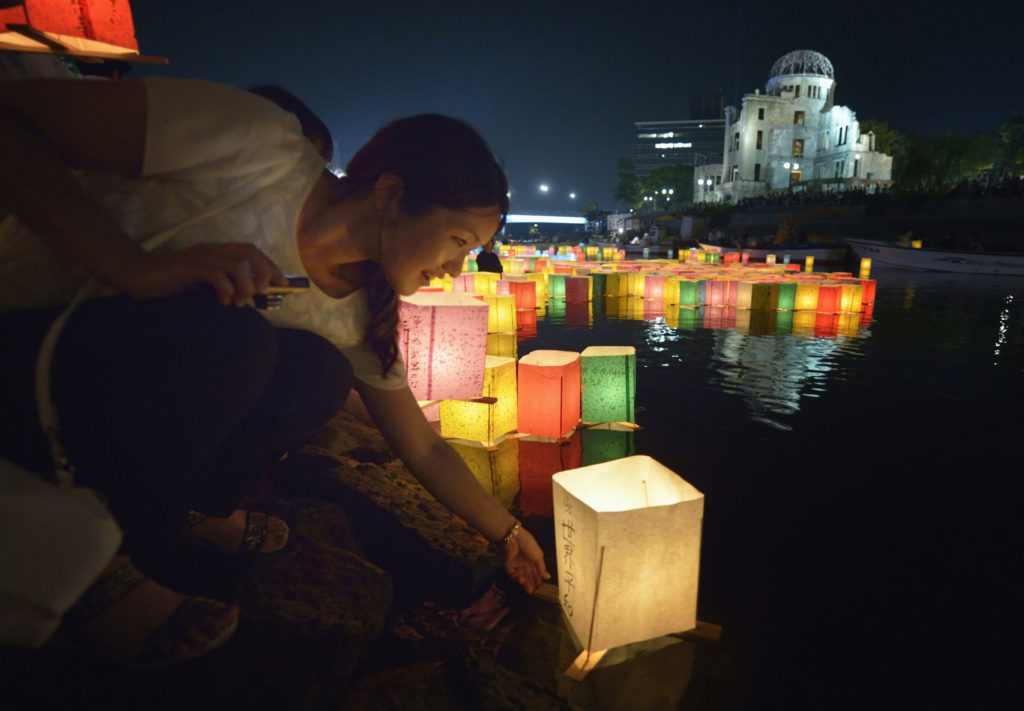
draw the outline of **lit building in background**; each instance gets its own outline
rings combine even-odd
[[[696,164],[694,179],[694,201],[736,201],[786,190],[797,191],[812,187],[835,191],[858,188],[871,192],[891,182],[892,157],[875,150],[875,135],[870,132],[861,133],[855,112],[850,107],[835,105],[835,78],[832,64],[823,54],[809,50],[797,50],[784,55],[773,64],[763,95],[759,90],[744,96],[739,111],[732,107],[725,108],[723,143],[717,153],[722,158],[718,163]]]
[[[639,177],[645,177],[657,168],[677,165],[694,166],[719,159],[725,127],[725,120],[720,117],[713,118],[665,121],[634,122],[634,156],[635,174]]]

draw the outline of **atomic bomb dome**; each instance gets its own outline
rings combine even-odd
[[[797,50],[789,53],[776,60],[770,71],[770,79],[776,77],[799,74],[804,75],[810,74],[822,76],[834,79],[834,71],[830,60],[822,54],[811,50]]]
[[[772,65],[764,94],[759,91],[743,96],[740,108],[726,107],[725,132],[721,163],[700,164],[695,171],[695,197],[703,201],[732,201],[784,191],[837,191],[855,188],[871,192],[890,183],[893,158],[875,150],[874,134],[862,131],[853,109],[835,103],[836,83],[832,62],[821,53],[805,49],[790,52],[782,56]]]

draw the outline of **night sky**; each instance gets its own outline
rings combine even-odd
[[[632,122],[689,118],[693,95],[723,90],[726,103],[738,106],[741,95],[763,88],[774,60],[794,49],[815,49],[833,61],[837,83],[836,102],[854,108],[859,119],[876,118],[923,133],[996,131],[1007,118],[1024,113],[1024,4],[1013,1],[952,4],[911,0],[824,2],[725,0],[718,3],[662,2],[541,2],[518,0],[496,4],[479,1],[293,0],[134,0],[133,13],[141,52],[170,58],[170,66],[136,65],[133,76],[152,74],[205,78],[242,86],[276,82],[300,96],[324,119],[334,134],[342,164],[384,123],[405,115],[433,110],[461,117],[477,127],[504,162],[512,185],[512,211],[521,213],[570,211],[590,198],[611,209],[617,158],[632,156]],[[537,190],[541,182],[551,186],[547,195]]]

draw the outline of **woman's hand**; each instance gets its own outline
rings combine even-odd
[[[550,579],[550,575],[547,571],[541,549],[532,535],[525,528],[521,528],[504,548],[503,554],[505,570],[511,578],[521,584],[527,593],[532,593],[540,584],[544,580]]]
[[[161,254],[145,254],[138,261],[122,270],[121,275],[110,279],[114,286],[139,299],[164,297],[204,284],[213,288],[220,303],[241,305],[255,294],[263,292],[271,285],[286,285],[286,280],[280,268],[255,246],[247,243],[226,243],[222,244],[197,244],[173,253]]]

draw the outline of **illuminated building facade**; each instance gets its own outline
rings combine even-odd
[[[835,105],[835,80],[832,64],[823,54],[808,50],[798,50],[785,55],[774,63],[763,94],[758,90],[743,97],[741,108],[727,107],[720,164],[697,165],[694,178],[694,199],[710,202],[726,200],[735,201],[782,191],[798,191],[811,187],[824,190],[843,190],[859,187],[871,192],[890,183],[892,170],[892,156],[875,151],[875,135],[870,132],[862,133],[854,111],[848,107]]]
[[[634,122],[634,149],[635,174],[639,177],[646,177],[656,168],[675,165],[695,166],[719,158],[725,127],[725,120],[721,118],[708,119]]]

